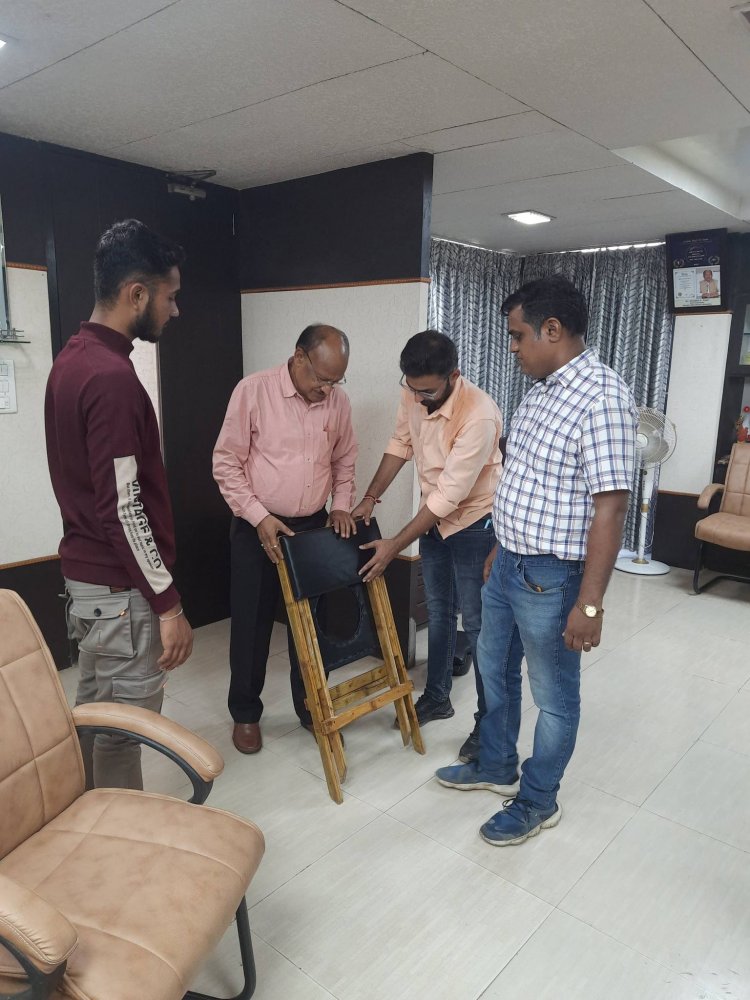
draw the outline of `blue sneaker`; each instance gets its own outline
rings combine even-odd
[[[503,811],[496,814],[480,828],[480,837],[492,846],[506,846],[519,844],[532,837],[536,836],[544,829],[555,827],[560,821],[562,814],[561,805],[557,804],[550,810],[541,811],[532,807],[528,802],[517,798],[505,800]]]
[[[517,794],[519,778],[517,773],[508,783],[502,784],[492,780],[482,774],[476,762],[454,765],[439,768],[435,773],[438,780],[444,786],[461,790],[489,790],[504,795],[513,797]]]

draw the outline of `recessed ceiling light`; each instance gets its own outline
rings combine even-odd
[[[4,39],[0,38],[0,49],[1,49],[6,45],[6,41]]]
[[[522,212],[507,213],[508,217],[513,220],[526,225],[535,225],[552,221],[552,217],[536,211],[520,211]]]

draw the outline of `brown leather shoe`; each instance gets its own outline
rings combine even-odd
[[[262,747],[262,739],[260,727],[259,723],[248,723],[246,724],[236,723],[233,728],[232,738],[235,748],[240,752],[244,754],[253,754],[259,752]]]

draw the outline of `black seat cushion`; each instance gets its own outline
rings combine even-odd
[[[360,551],[359,545],[381,537],[377,523],[373,518],[368,526],[358,521],[356,535],[345,540],[328,527],[301,532],[292,537],[280,536],[282,548],[290,577],[293,594],[296,600],[309,599],[322,660],[328,670],[356,661],[368,655],[382,656],[368,597],[358,572],[373,554],[369,551]],[[346,623],[340,621],[342,606],[339,593],[350,589],[356,601],[356,621],[351,622],[351,604],[345,610]],[[338,624],[345,624],[344,635],[339,635]]]
[[[363,521],[357,522],[357,534],[347,539],[340,537],[330,526],[297,533],[293,537],[281,535],[280,539],[295,598],[313,597],[339,590],[361,582],[358,571],[373,556],[370,550],[360,551],[359,545],[381,537],[376,519],[372,519],[368,527]]]

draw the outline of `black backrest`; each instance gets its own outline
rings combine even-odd
[[[381,537],[376,519],[372,519],[368,528],[363,521],[357,521],[357,534],[345,539],[335,533],[332,528],[328,527],[301,532],[292,537],[279,535],[294,595],[297,600],[329,593],[361,583],[358,571],[372,556],[372,550],[359,550],[360,545]]]

